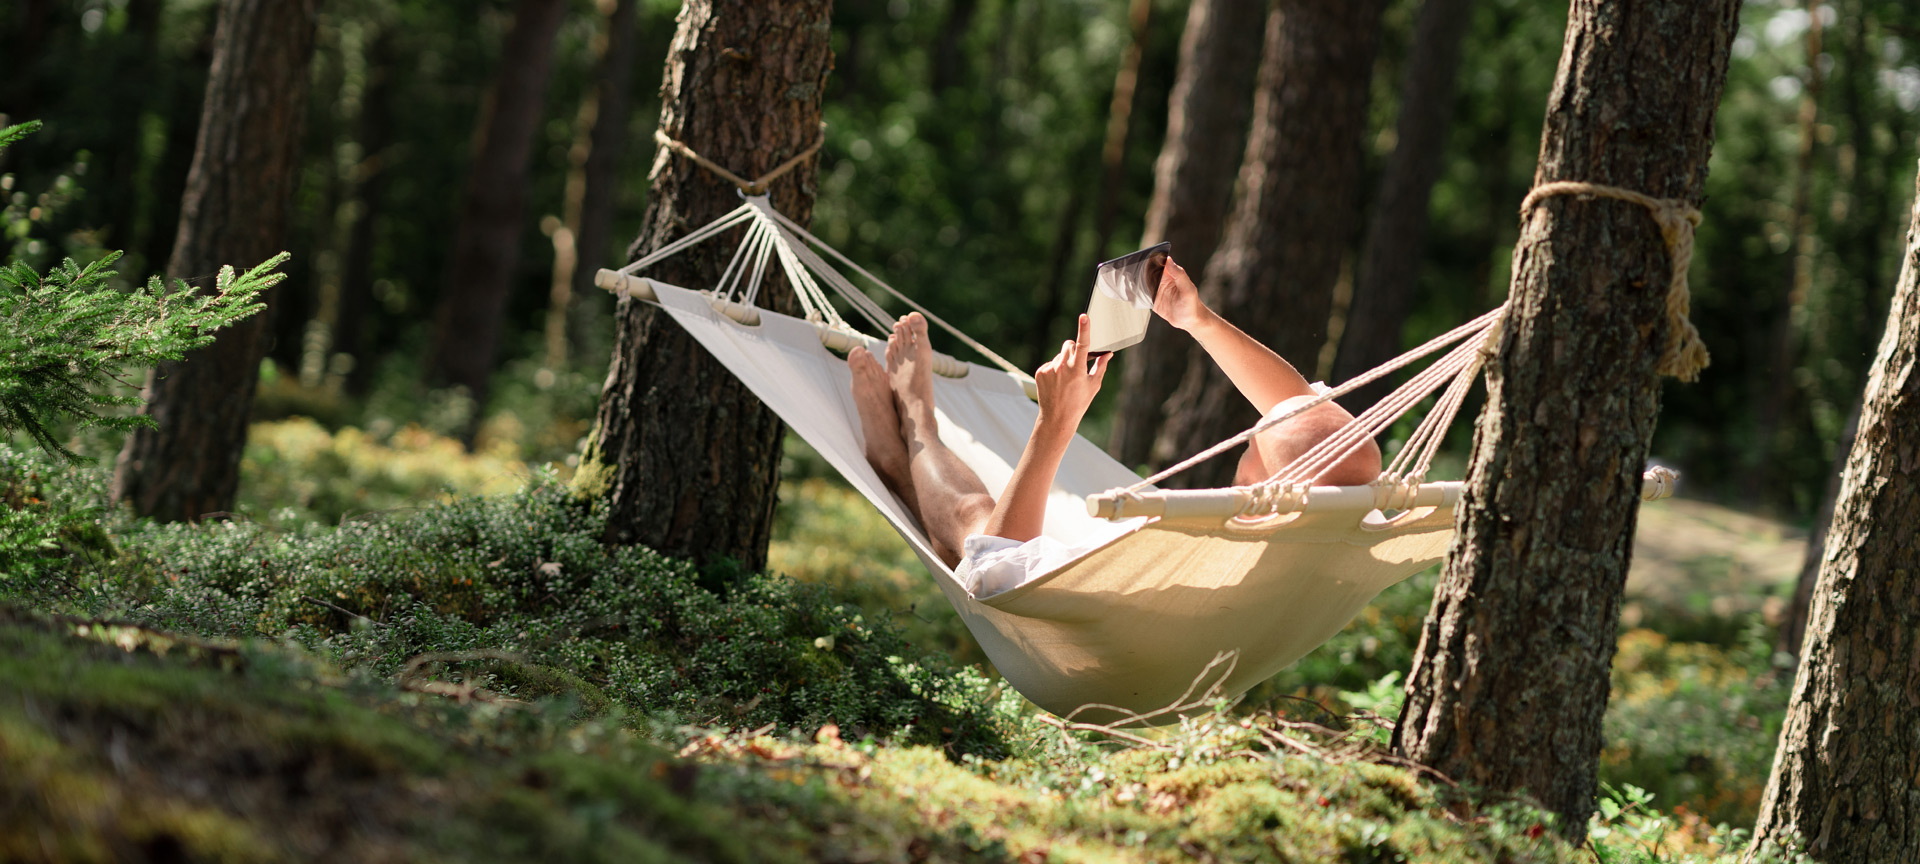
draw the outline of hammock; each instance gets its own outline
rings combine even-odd
[[[761,196],[745,196],[741,208],[618,271],[599,270],[595,282],[608,291],[657,304],[759,397],[885,515],[927,566],[963,621],[1008,683],[1046,711],[1096,722],[1173,720],[1175,712],[1244,693],[1335,635],[1381,591],[1442,559],[1451,540],[1459,482],[1423,482],[1427,466],[1482,362],[1484,343],[1498,322],[1498,309],[1288,412],[1271,414],[1254,427],[1145,481],[1086,439],[1075,437],[1058,471],[1044,521],[1044,533],[1068,545],[1113,527],[1104,520],[1150,517],[1086,554],[1011,590],[981,598],[971,596],[938,557],[906,507],[867,464],[844,351],[863,343],[879,353],[883,342],[858,332],[834,308],[827,287],[883,333],[894,319],[818,254],[823,253],[958,336],[1001,369],[936,356],[934,390],[941,438],[998,498],[1037,418],[1031,378],[786,219]],[[1252,434],[1418,360],[1445,351],[1441,357],[1325,443],[1260,485],[1209,490],[1157,490],[1151,483],[1248,440]],[[1378,482],[1360,487],[1313,486],[1311,480],[1429,395],[1446,390]],[[701,293],[631,274],[735,227],[747,233],[715,290]],[[753,306],[770,260],[776,260],[807,314],[804,320]],[[1649,474],[1642,496],[1663,497],[1671,491],[1671,474]]]

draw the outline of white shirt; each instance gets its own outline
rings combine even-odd
[[[962,559],[954,575],[974,599],[983,599],[1020,586],[1084,555],[1131,531],[1148,517],[1136,518],[1107,522],[1071,545],[1044,535],[1023,542],[991,535],[975,534],[965,537]]]
[[[1109,521],[1072,545],[1043,535],[1024,542],[991,535],[971,534],[963,542],[963,555],[954,575],[974,599],[984,599],[1022,585],[1080,557],[1131,531],[1148,517]],[[1322,382],[1312,382],[1313,393],[1284,400],[1269,411],[1268,415],[1288,410],[1331,390]]]

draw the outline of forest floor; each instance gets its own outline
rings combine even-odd
[[[1627,588],[1628,604],[1623,610],[1623,626],[1634,627],[1647,618],[1650,606],[1728,619],[1756,612],[1775,620],[1781,611],[1783,586],[1790,586],[1799,576],[1807,540],[1804,532],[1773,519],[1698,500],[1677,498],[1645,503],[1640,510]]]
[[[511,466],[460,463],[439,440],[395,435],[383,444],[293,426],[260,430],[249,460],[257,520],[172,529],[106,517],[107,535],[82,537],[78,568],[0,585],[0,860],[1285,861],[1730,862],[1765,778],[1788,678],[1767,649],[1766,614],[1798,567],[1801,539],[1785,527],[1701,502],[1674,500],[1644,507],[1601,764],[1605,791],[1586,847],[1569,846],[1525,803],[1434,782],[1384,755],[1390,719],[1434,581],[1430,572],[1390,589],[1340,636],[1239,704],[1138,738],[1064,729],[966,665],[981,658],[922,568],[871,507],[836,482],[799,471],[785,485],[770,569],[793,579],[700,571],[649,554],[605,556],[594,518],[549,478],[499,496],[442,495],[439,502],[352,515],[380,465],[395,497],[408,493],[397,471],[420,470],[426,488],[497,487]],[[100,472],[51,468],[0,449],[0,489],[36,507],[86,507]],[[324,506],[347,514],[320,522],[297,516]]]

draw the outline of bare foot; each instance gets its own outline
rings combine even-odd
[[[925,318],[916,311],[896,320],[893,334],[889,336],[886,350],[888,374],[904,420],[910,422],[924,422],[931,428],[933,417],[932,352]]]
[[[865,455],[887,486],[905,501],[912,503],[910,466],[888,373],[866,347],[854,347],[848,355],[847,362],[852,375],[852,391],[865,442]]]

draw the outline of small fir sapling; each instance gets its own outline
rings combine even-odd
[[[156,276],[126,292],[109,286],[120,252],[113,252],[83,267],[69,258],[43,275],[22,261],[0,263],[0,433],[22,432],[45,452],[71,461],[80,458],[56,440],[52,424],[62,416],[80,424],[124,431],[152,423],[148,417],[111,413],[112,409],[138,404],[139,396],[112,392],[113,383],[128,384],[122,370],[181,358],[188,352],[213,342],[213,332],[265,309],[259,295],[284,277],[275,271],[289,256],[284,252],[240,275],[231,266],[220,269],[213,292],[198,292],[178,280],[170,289]],[[0,149],[39,128],[37,121],[0,129]]]

